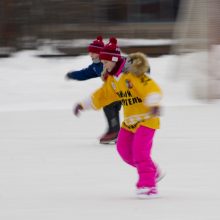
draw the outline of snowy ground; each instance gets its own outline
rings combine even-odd
[[[220,193],[219,189],[220,179],[219,167],[220,139],[219,135],[220,125],[220,104],[210,104],[198,103],[190,97],[189,86],[186,81],[174,82],[169,72],[174,57],[170,56],[150,59],[152,73],[163,89],[165,94],[164,103],[164,115],[162,119],[162,128],[158,131],[154,144],[153,157],[166,172],[166,176],[158,185],[161,198],[153,200],[139,200],[135,198],[135,184],[137,176],[134,169],[123,163],[117,154],[114,145],[99,145],[97,138],[105,131],[105,120],[102,112],[89,111],[82,114],[80,118],[75,118],[71,111],[73,104],[85,97],[102,83],[99,78],[84,82],[64,81],[64,74],[69,70],[82,68],[90,61],[88,56],[60,59],[46,59],[34,57],[35,51],[17,53],[14,57],[0,60],[0,206],[0,219],[7,220],[20,219],[24,220],[89,219],[123,219],[132,220],[136,219],[167,220],[219,220]]]

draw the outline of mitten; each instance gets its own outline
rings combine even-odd
[[[157,117],[161,115],[161,110],[159,106],[154,106],[152,107],[151,107],[150,111],[150,115],[154,117]]]
[[[70,78],[71,80],[70,72],[65,75],[65,79],[69,80]]]
[[[74,115],[79,116],[80,111],[84,110],[83,109],[83,106],[81,104],[77,104],[74,108],[73,111]]]

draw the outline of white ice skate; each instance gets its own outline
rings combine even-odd
[[[155,187],[144,187],[142,188],[138,188],[136,191],[137,198],[142,199],[150,199],[159,198],[158,191],[157,193],[157,188]]]

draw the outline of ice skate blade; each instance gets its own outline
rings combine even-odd
[[[116,138],[115,140],[107,141],[100,141],[100,144],[104,144],[109,145],[107,144],[111,145],[116,144],[117,140]]]
[[[158,194],[153,194],[149,195],[145,194],[140,194],[136,195],[138,199],[144,200],[144,199],[148,200],[152,199],[156,199],[160,198],[160,195]]]
[[[156,183],[160,182],[166,175],[165,173],[161,173],[157,178],[156,176]]]

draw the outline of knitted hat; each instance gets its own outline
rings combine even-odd
[[[109,40],[109,43],[105,45],[103,49],[100,51],[100,55],[99,56],[100,60],[106,60],[116,62],[120,60],[121,58],[120,50],[117,45],[117,39],[113,37],[112,36]]]
[[[88,47],[88,51],[90,52],[99,54],[101,49],[104,47],[103,39],[102,36],[97,36],[96,40],[93,41]]]

